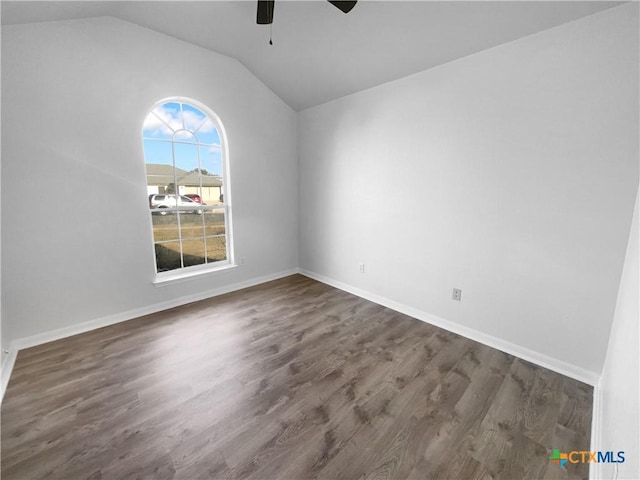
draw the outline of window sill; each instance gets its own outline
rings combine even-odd
[[[212,268],[189,270],[191,271],[170,272],[159,274],[157,274],[155,279],[152,283],[157,287],[162,287],[184,282],[188,281],[194,278],[215,274],[237,268],[239,266],[235,264],[226,264],[221,266]]]

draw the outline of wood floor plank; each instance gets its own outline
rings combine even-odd
[[[3,479],[248,479],[441,479],[586,478],[588,464],[559,466],[548,461],[553,448],[588,451],[593,390],[586,385],[300,275],[293,276],[20,351],[2,406],[1,471]]]

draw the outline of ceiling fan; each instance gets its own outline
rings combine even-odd
[[[257,17],[257,24],[273,24],[273,16],[275,0],[258,0]],[[357,2],[358,0],[348,1],[326,0],[346,14],[351,11]]]

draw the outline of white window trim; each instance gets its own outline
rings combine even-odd
[[[157,287],[161,287],[186,282],[194,278],[199,278],[208,274],[217,274],[238,268],[238,265],[233,263],[228,263],[221,265],[217,262],[214,264],[209,264],[186,267],[182,269],[165,272],[156,273],[154,280],[151,282]]]
[[[158,101],[149,109],[144,118],[151,114],[156,107],[171,102],[188,104],[201,110],[213,123],[218,132],[220,139],[223,184],[224,188],[224,204],[211,207],[224,210],[227,259],[211,263],[186,267],[162,272],[158,272],[155,253],[155,243],[151,211],[149,215],[149,221],[155,276],[152,282],[155,286],[160,287],[180,283],[209,274],[216,274],[234,269],[239,266],[234,263],[234,247],[232,227],[232,195],[231,190],[229,152],[226,131],[219,117],[209,107],[198,101],[190,98],[176,96],[166,98]],[[144,148],[144,137],[142,133],[143,157],[146,166],[146,158]],[[182,143],[171,140],[171,143]]]

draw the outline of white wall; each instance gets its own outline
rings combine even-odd
[[[638,182],[638,4],[627,4],[406,78],[303,111],[299,115],[300,267],[306,270],[521,347],[598,375],[603,365]],[[453,287],[462,288],[462,302],[451,301]],[[359,262],[365,262],[365,274],[359,273]]]
[[[298,267],[296,114],[237,61],[111,17],[72,21],[2,27],[2,208],[3,346],[14,340],[154,305]],[[159,288],[152,284],[155,272],[141,138],[141,125],[149,108],[158,100],[171,96],[191,97],[207,105],[219,116],[227,132],[230,153],[236,258],[245,258],[245,265],[226,272]]]
[[[596,440],[597,449],[604,451],[625,451],[625,462],[618,465],[619,471],[617,479],[640,479],[640,462],[638,456],[640,449],[640,394],[639,385],[640,377],[639,354],[640,350],[639,311],[639,263],[638,250],[639,244],[638,225],[639,207],[636,199],[632,230],[630,235],[611,333],[600,385],[601,411],[595,413],[599,424],[600,436]],[[596,478],[614,478],[614,464],[601,464],[601,474]]]

